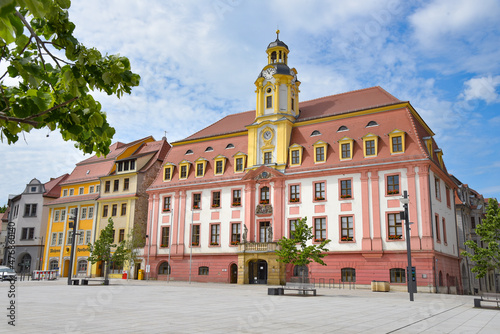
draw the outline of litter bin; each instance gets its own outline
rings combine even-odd
[[[122,274],[122,279],[127,279],[127,273],[125,270]]]
[[[139,269],[138,274],[138,280],[143,280],[144,278],[144,271],[143,269]]]

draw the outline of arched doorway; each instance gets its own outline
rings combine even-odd
[[[237,264],[235,264],[233,263],[230,267],[230,283],[237,283],[238,273],[238,269]]]
[[[19,263],[19,269],[21,273],[28,274],[30,273],[31,265],[31,255],[28,253],[27,253],[23,255],[20,262]]]
[[[267,284],[267,280],[268,268],[267,262],[264,260],[254,260],[249,262],[249,284]]]

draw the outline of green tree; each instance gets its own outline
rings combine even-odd
[[[96,90],[120,97],[125,93],[130,94],[132,87],[139,85],[140,77],[132,72],[129,59],[118,55],[102,55],[97,49],[88,47],[80,43],[73,34],[76,25],[69,20],[68,10],[71,4],[70,0],[1,0],[0,5],[0,63],[6,67],[5,73],[0,73],[0,140],[7,139],[8,144],[16,143],[21,132],[28,132],[34,129],[47,128],[52,131],[59,129],[64,140],[75,141],[75,146],[85,153],[107,154],[115,131],[107,122],[106,115],[101,109],[101,104],[92,97],[91,92]]]
[[[5,213],[7,209],[7,206],[5,205],[1,207],[0,208],[0,213]]]
[[[124,259],[124,263],[128,264],[130,270],[132,270],[132,267],[135,266],[136,261],[139,257],[140,250],[144,248],[145,244],[145,232],[143,226],[134,226],[134,227],[127,236],[127,238],[124,245],[126,252]],[[129,272],[127,279],[130,277],[131,273]]]
[[[482,278],[491,271],[500,269],[500,249],[499,245],[500,239],[500,209],[496,199],[490,199],[488,202],[486,217],[483,219],[481,224],[476,225],[475,232],[479,237],[484,247],[480,247],[474,240],[467,240],[464,244],[472,250],[472,252],[463,251],[461,255],[469,257],[473,261],[474,265],[471,271],[475,273],[478,278]]]
[[[111,217],[109,218],[107,226],[102,230],[100,235],[94,244],[89,243],[88,245],[90,254],[88,261],[94,264],[100,261],[104,262],[105,266],[105,284],[107,285],[109,281],[108,279],[109,267],[112,262],[118,264],[123,264],[126,258],[127,250],[125,246],[125,241],[120,242],[118,245],[114,243],[114,223]]]
[[[314,261],[322,265],[327,265],[322,259],[326,256],[328,250],[326,246],[331,240],[328,239],[324,240],[319,244],[306,244],[313,239],[313,227],[307,225],[307,216],[302,219],[298,219],[295,225],[295,231],[292,231],[291,238],[282,237],[278,242],[279,246],[275,253],[279,256],[278,261],[286,264],[290,263],[297,266],[304,266]],[[304,276],[302,278],[304,281]]]

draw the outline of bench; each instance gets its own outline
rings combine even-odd
[[[308,291],[309,292],[313,292],[313,295],[316,296],[316,289],[314,288],[314,284],[310,283],[305,283],[287,282],[285,286],[282,287],[283,291],[286,290],[295,290],[299,292],[299,294],[301,294],[306,295]]]
[[[103,285],[109,285],[109,280],[105,280],[104,278],[73,278],[75,279],[71,279],[71,285],[89,285],[89,282],[101,282],[105,284]]]
[[[496,304],[496,307],[499,308],[500,306],[500,294],[492,293],[484,293],[480,295],[480,298],[475,298],[474,301],[474,307],[479,308],[481,307],[481,302],[488,303],[492,303]]]

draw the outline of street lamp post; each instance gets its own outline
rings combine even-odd
[[[76,233],[77,229],[78,215],[78,208],[76,208],[72,217],[68,218],[74,222],[72,224],[70,221],[69,225],[70,229],[72,226],[73,230],[73,235],[70,254],[70,259],[68,275],[68,285],[71,285],[71,281],[73,265],[73,260],[75,249],[75,240],[77,235]]]
[[[401,219],[405,221],[406,241],[407,249],[407,259],[408,263],[407,274],[407,286],[410,297],[410,301],[414,301],[413,290],[413,276],[412,269],[411,254],[410,231],[410,225],[408,209],[409,198],[406,190],[405,190],[402,197],[398,200],[403,204],[404,211],[400,213]]]

